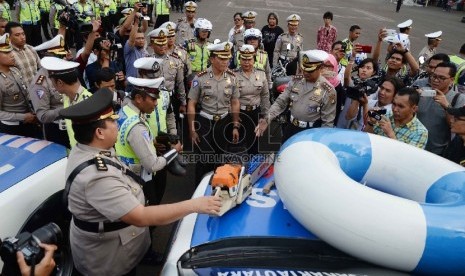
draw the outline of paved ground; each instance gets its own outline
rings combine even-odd
[[[239,11],[254,10],[258,12],[257,27],[261,29],[266,23],[267,14],[272,11],[277,12],[280,18],[280,26],[286,29],[285,18],[292,13],[298,13],[303,19],[301,23],[300,32],[304,37],[304,49],[315,49],[316,41],[316,31],[322,23],[323,12],[330,11],[334,13],[334,24],[339,31],[338,39],[343,39],[347,36],[350,25],[357,24],[361,26],[362,32],[359,42],[365,44],[372,44],[376,42],[378,30],[383,27],[396,28],[397,24],[411,18],[414,22],[411,37],[412,52],[416,55],[426,43],[425,33],[443,30],[443,41],[439,49],[440,52],[450,53],[456,53],[465,40],[465,23],[459,22],[465,13],[454,11],[447,13],[436,7],[416,7],[402,6],[400,13],[395,13],[395,4],[385,0],[352,0],[348,1],[332,0],[292,0],[288,1],[256,0],[203,0],[199,4],[198,17],[204,17],[212,21],[213,29],[211,40],[218,38],[222,40],[226,39],[227,33],[233,24],[232,19],[234,13]],[[163,202],[168,203],[188,199],[194,190],[193,177],[193,167],[189,165],[188,174],[185,178],[169,177],[167,190]],[[154,247],[157,251],[162,252],[167,248],[168,240],[171,234],[172,225],[163,227],[158,227],[155,232]],[[161,267],[139,266],[138,275],[155,275],[159,273]],[[279,137],[264,138],[266,149],[275,150],[280,146],[275,142],[279,141]],[[179,13],[172,13],[171,18],[172,22],[183,15]]]

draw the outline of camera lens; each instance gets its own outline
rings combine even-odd
[[[60,243],[62,239],[62,232],[58,225],[54,223],[50,223],[33,232],[32,235],[33,236],[42,243],[49,244],[54,244],[56,245]]]

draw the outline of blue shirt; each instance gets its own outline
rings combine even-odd
[[[138,77],[137,70],[134,66],[134,61],[142,57],[146,57],[149,54],[145,48],[138,49],[138,48],[134,46],[132,48],[129,44],[129,40],[125,42],[124,51],[124,55],[126,70],[126,77]]]

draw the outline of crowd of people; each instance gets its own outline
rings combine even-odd
[[[259,141],[275,118],[285,112],[287,120],[283,126],[282,141],[307,128],[336,127],[378,134],[407,143],[464,164],[465,108],[465,43],[455,56],[437,52],[442,32],[426,34],[427,45],[416,58],[410,51],[411,19],[399,24],[399,30],[381,29],[373,47],[357,44],[362,28],[357,25],[350,26],[347,38],[338,41],[338,31],[332,24],[333,14],[327,11],[323,16],[324,25],[317,30],[316,49],[305,49],[306,39],[298,32],[302,19],[297,13],[286,16],[286,28],[279,27],[277,13],[268,13],[266,25],[261,29],[256,28],[256,11],[235,12],[227,41],[210,41],[213,24],[208,19],[195,17],[201,3],[163,0],[140,2],[104,0],[88,2],[81,0],[71,7],[40,0],[37,5],[32,0],[20,0],[16,6],[18,22],[12,21],[7,9],[1,9],[0,33],[0,132],[44,139],[61,144],[70,149],[67,173],[68,207],[72,214],[71,245],[76,268],[84,275],[134,275],[137,264],[148,255],[151,231],[147,227],[169,223],[193,212],[218,214],[221,203],[217,196],[208,196],[167,205],[160,205],[167,181],[167,173],[185,176],[187,163],[195,163],[195,185],[199,184],[204,174],[226,161],[231,154],[256,154],[260,152]],[[272,69],[283,64],[296,64],[295,72],[283,93],[271,103]],[[182,156],[183,142],[191,143],[194,154]],[[169,19],[170,11],[184,12],[185,16],[174,22]],[[43,44],[39,35],[41,26],[47,40]],[[107,237],[104,242],[98,238],[103,234]],[[0,7],[6,7],[6,2],[0,0]],[[76,47],[76,56],[69,50]],[[384,44],[387,53],[381,55]]]

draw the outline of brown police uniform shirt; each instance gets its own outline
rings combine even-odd
[[[322,126],[333,127],[333,122],[335,117],[336,107],[336,90],[328,83],[324,77],[320,76],[316,82],[314,83],[307,82],[300,74],[291,80],[285,90],[276,100],[274,104],[270,107],[268,121],[269,122],[289,107],[292,116],[298,120],[308,122],[314,122],[321,118],[322,122]]]
[[[298,52],[303,50],[303,36],[298,33],[293,36],[286,32],[277,37],[274,50],[273,59],[273,66],[276,66],[278,64],[278,60],[280,56],[286,57],[291,60],[297,57]],[[291,48],[288,52],[287,47],[288,44],[291,44]]]
[[[236,87],[236,79],[235,75],[231,70],[227,70],[223,73],[223,77],[219,80],[215,79],[211,66],[204,71],[198,74],[194,77],[188,98],[195,101],[201,105],[201,110],[209,114],[216,115],[221,115],[230,111],[231,105],[231,99],[239,99],[239,93]]]
[[[244,34],[245,28],[242,28],[235,31],[232,37],[232,41],[231,42],[233,43],[234,51],[237,52],[244,44]]]
[[[70,188],[68,203],[69,209],[74,216],[81,220],[91,222],[115,222],[145,201],[141,186],[132,179],[113,166],[107,165],[108,171],[97,171],[97,166],[91,165],[82,170],[75,178]],[[88,232],[80,229],[72,222],[70,228],[70,241],[74,263],[77,269],[84,275],[121,275],[127,273],[140,262],[150,245],[150,238],[148,227],[142,227],[130,226],[116,231],[101,233]],[[113,148],[107,151],[81,144],[77,144],[70,152],[66,172],[66,178],[80,164],[98,156],[105,160],[110,160],[119,164],[123,167],[128,168],[115,157],[115,152]]]
[[[174,45],[174,48],[170,50],[169,48],[168,50],[168,54],[176,54],[182,62],[184,66],[183,68],[184,76],[185,77],[186,77],[192,73],[192,70],[189,57],[187,51],[184,47],[176,45]]]
[[[237,88],[240,96],[239,99],[241,106],[260,106],[261,114],[267,114],[270,106],[269,93],[268,83],[265,72],[261,70],[257,69],[253,69],[251,74],[249,77],[244,73],[242,69],[239,69],[235,72],[237,80]]]
[[[51,123],[56,120],[59,115],[59,111],[63,108],[63,98],[61,94],[55,89],[51,81],[48,77],[48,72],[43,68],[41,68],[34,77],[28,90],[31,101],[40,122],[45,123]]]
[[[182,105],[187,105],[186,98],[186,94],[184,84],[184,77],[183,70],[184,66],[180,58],[174,53],[170,55],[164,55],[162,56],[154,54],[153,57],[160,58],[164,60],[162,67],[163,76],[165,79],[164,84],[167,90],[171,93],[175,93],[179,100],[181,101]]]
[[[176,37],[175,44],[179,45],[183,45],[187,41],[195,38],[194,33],[194,29],[188,22],[186,17],[183,17],[179,19],[178,20],[176,28]],[[194,19],[193,24],[195,24],[196,19]]]
[[[18,69],[14,68],[10,68],[10,72],[6,73],[0,73],[0,121],[9,122],[20,122],[24,121],[25,114],[31,111],[28,103],[29,99],[25,83],[23,81],[21,74]]]

